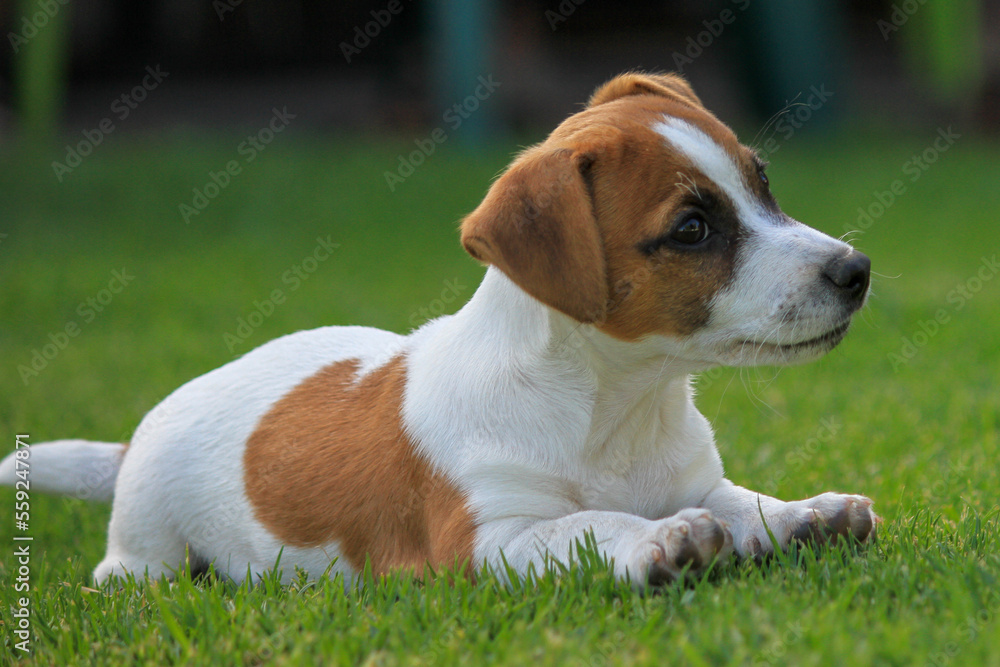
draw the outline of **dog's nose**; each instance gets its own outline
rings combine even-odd
[[[854,301],[861,301],[867,293],[870,280],[870,269],[871,263],[869,257],[853,249],[850,253],[831,262],[824,270],[824,275],[846,296]]]

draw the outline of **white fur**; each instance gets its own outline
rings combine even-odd
[[[610,532],[671,515],[684,508],[695,506],[722,477],[722,468],[707,421],[692,406],[687,363],[664,361],[661,342],[624,343],[575,322],[527,296],[499,271],[490,267],[480,289],[466,307],[454,316],[433,322],[414,334],[409,360],[410,379],[404,401],[404,420],[422,452],[462,485],[482,526],[477,535],[475,558],[499,564],[500,551],[519,572],[546,551],[565,559],[569,546],[588,528],[606,524]],[[534,533],[548,535],[542,546],[524,537]],[[586,510],[600,510],[608,517],[598,516]]]
[[[520,573],[550,557],[566,560],[574,543],[590,529],[620,575],[642,582],[658,567],[670,570],[688,542],[706,559],[725,555],[734,543],[740,554],[756,554],[770,545],[760,511],[783,545],[804,522],[832,517],[845,510],[868,513],[870,501],[856,496],[828,495],[789,504],[736,487],[726,480],[709,424],[693,405],[689,374],[720,362],[781,361],[790,360],[760,346],[755,359],[744,352],[746,341],[796,342],[824,332],[841,316],[828,304],[811,305],[809,286],[824,259],[849,247],[796,223],[778,219],[755,200],[730,156],[698,128],[669,118],[657,127],[664,139],[721,187],[736,205],[750,237],[739,257],[734,284],[715,297],[709,325],[688,338],[650,336],[638,342],[622,342],[589,325],[582,325],[530,297],[498,270],[491,267],[473,298],[458,313],[432,321],[407,337],[361,327],[329,327],[283,337],[182,386],[148,414],[137,430],[118,473],[107,555],[94,572],[99,581],[127,571],[158,576],[180,565],[187,550],[236,580],[273,567],[283,544],[256,519],[243,487],[243,451],[260,418],[292,389],[325,366],[346,359],[359,360],[359,379],[401,353],[409,366],[401,416],[405,430],[422,455],[465,493],[478,527],[474,547],[475,562],[507,563]],[[318,548],[284,548],[281,563],[287,577],[295,565],[318,577],[340,553],[337,543]],[[87,447],[54,444],[31,451],[65,455],[66,466],[37,472],[41,476],[66,475],[66,484],[47,487],[65,492],[75,486],[74,466],[88,458]],[[779,319],[781,305],[816,309],[797,329]],[[333,570],[354,574],[342,559]]]
[[[25,450],[29,455],[19,467],[13,454],[5,458],[0,464],[0,485],[14,486],[20,470],[27,480],[29,493],[36,491],[59,494],[86,500],[109,501],[113,497],[116,478],[125,449],[122,444],[74,440],[63,440],[31,446]]]

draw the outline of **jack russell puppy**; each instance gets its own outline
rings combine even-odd
[[[566,562],[589,531],[617,575],[643,587],[697,574],[734,550],[742,557],[759,557],[792,541],[822,541],[838,535],[865,541],[878,521],[868,497],[831,493],[787,503],[727,481],[710,427],[693,403],[690,375],[717,365],[784,365],[815,359],[839,344],[869,291],[870,262],[866,255],[783,214],[770,191],[763,161],[705,108],[687,83],[677,76],[630,73],[609,81],[545,140],[520,154],[461,225],[461,242],[472,257],[490,266],[474,296],[458,313],[433,320],[407,336],[364,327],[327,327],[284,336],[182,386],[146,415],[128,445],[69,440],[21,448],[0,463],[0,480],[38,490],[113,500],[106,557],[93,572],[97,582],[124,575],[170,576],[187,559],[239,581],[280,564],[287,579],[296,566],[314,577],[330,572],[356,575],[369,559],[373,572],[490,563],[503,575],[505,562],[518,574],[553,559]]]

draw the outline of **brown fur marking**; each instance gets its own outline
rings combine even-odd
[[[401,411],[406,375],[404,358],[399,356],[355,382],[358,363],[352,360],[335,363],[314,374],[274,405],[248,440],[244,457],[245,490],[258,519],[286,545],[315,548],[335,541],[344,557],[358,570],[369,556],[375,573],[404,568],[420,571],[425,565],[446,566],[471,561],[475,524],[461,492],[417,454],[402,428]]]

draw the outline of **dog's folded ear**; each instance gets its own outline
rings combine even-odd
[[[609,102],[624,97],[636,95],[655,95],[670,98],[685,104],[702,108],[702,103],[688,83],[680,75],[670,74],[627,73],[616,77],[599,87],[593,94],[587,104],[588,108]]]
[[[593,210],[593,204],[586,180],[595,157],[595,153],[582,150],[537,146],[523,153],[493,185],[481,204],[464,219],[461,228],[461,243],[473,258],[497,267],[526,292],[542,302],[584,323],[600,322],[605,318],[608,290],[603,245]]]

